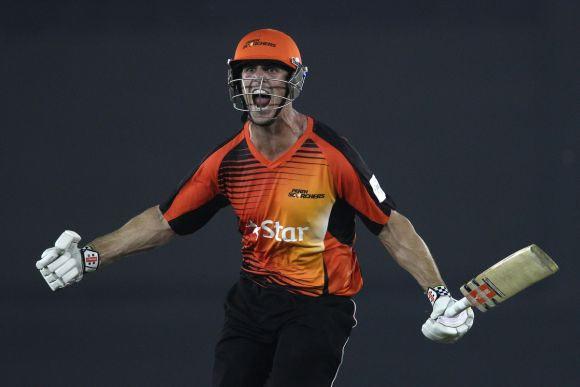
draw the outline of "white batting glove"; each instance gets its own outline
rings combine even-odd
[[[36,262],[36,266],[51,289],[54,291],[80,281],[83,277],[84,272],[93,271],[97,269],[99,262],[99,254],[88,246],[82,249],[77,248],[81,238],[75,231],[65,230],[57,240],[54,247],[49,248],[43,252],[41,259]]]
[[[445,311],[453,305],[457,300],[453,299],[445,286],[438,286],[427,289],[427,296],[432,304],[433,310],[430,316],[422,327],[422,332],[424,336],[431,340],[441,343],[454,343],[466,334],[472,326],[474,321],[474,315],[473,310],[469,308],[463,311],[456,316],[450,317],[445,317]]]

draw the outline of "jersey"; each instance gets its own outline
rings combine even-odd
[[[204,225],[221,208],[231,206],[238,219],[238,228],[241,235],[241,274],[264,286],[280,286],[291,292],[313,296],[330,295],[352,296],[361,289],[363,282],[356,252],[353,247],[355,239],[355,215],[359,216],[373,233],[378,234],[387,222],[395,205],[390,196],[386,194],[359,154],[344,137],[340,136],[324,124],[308,116],[307,128],[295,144],[276,160],[267,160],[250,141],[249,122],[237,133],[210,153],[179,185],[175,192],[160,205],[161,212],[175,233],[182,235],[192,233]]]

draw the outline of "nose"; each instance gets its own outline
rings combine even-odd
[[[262,88],[262,85],[266,85],[268,83],[269,79],[265,70],[260,67],[257,67],[251,77],[252,78],[248,86],[252,88]]]
[[[258,78],[264,77],[265,79],[266,71],[260,66],[258,66],[255,71],[255,76]]]
[[[252,78],[260,79],[264,79],[264,80],[268,79],[268,75],[265,69],[260,66],[258,66],[254,71],[253,75],[252,73]]]

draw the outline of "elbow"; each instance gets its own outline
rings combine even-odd
[[[151,209],[155,212],[159,227],[164,237],[167,241],[171,240],[174,236],[178,235],[171,227],[168,222],[163,215],[163,213],[161,210],[159,204]]]
[[[393,210],[388,223],[383,228],[379,235],[379,238],[382,244],[390,251],[396,251],[412,244],[417,235],[413,226],[409,219],[400,213]]]

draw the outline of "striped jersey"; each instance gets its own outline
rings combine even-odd
[[[358,153],[347,140],[319,121],[308,116],[307,128],[295,144],[276,160],[267,160],[250,141],[249,122],[237,133],[212,152],[181,182],[176,190],[159,208],[175,233],[182,235],[192,233],[204,225],[221,208],[231,206],[238,219],[238,228],[241,235],[241,249],[242,259],[241,274],[264,286],[280,286],[291,292],[313,296],[328,294],[351,296],[359,291],[363,283],[357,256],[353,248],[355,237],[355,215],[359,216],[372,233],[378,234],[389,219],[394,202],[383,190]]]

